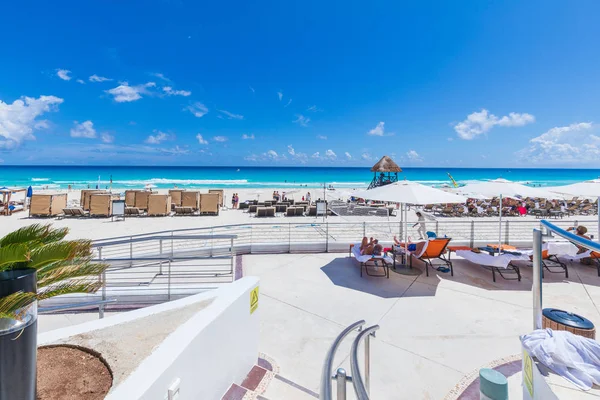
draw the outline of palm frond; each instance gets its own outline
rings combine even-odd
[[[21,319],[21,315],[17,312],[22,308],[27,306],[32,303],[37,299],[37,293],[25,292],[20,291],[11,294],[11,295],[0,298],[0,318]]]
[[[11,269],[15,264],[29,261],[29,249],[25,244],[11,244],[4,246],[0,247],[0,272]]]
[[[77,240],[75,241],[62,241],[49,243],[32,249],[30,255],[30,261],[28,265],[28,268],[38,269],[56,262],[64,260],[72,260],[78,257],[88,257],[91,253],[90,241],[84,240]]]
[[[62,240],[68,233],[68,228],[54,228],[49,224],[44,225],[40,224],[32,224],[12,232],[0,239],[0,247],[2,247],[10,244],[38,242],[44,244]]]
[[[69,279],[85,277],[90,277],[90,279],[94,278],[102,274],[108,266],[107,264],[88,263],[81,263],[65,265],[48,270],[41,274],[39,271],[37,277],[38,279],[37,284],[40,289],[57,283]]]
[[[94,293],[103,286],[102,282],[97,281],[93,281],[89,279],[77,279],[63,282],[56,285],[50,286],[38,293],[37,299],[41,301],[53,297],[69,294],[82,293],[86,294],[90,293]]]

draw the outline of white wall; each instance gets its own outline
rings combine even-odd
[[[258,359],[259,319],[261,311],[260,299],[258,309],[250,315],[250,291],[258,285],[258,277],[247,277],[219,289],[214,301],[206,308],[195,315],[165,339],[152,355],[145,359],[133,373],[106,397],[111,400],[153,399],[162,400],[166,398],[168,389],[176,379],[180,379],[180,390],[178,400],[197,399],[209,400],[220,399],[232,383],[241,383]]]

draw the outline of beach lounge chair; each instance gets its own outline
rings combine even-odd
[[[393,259],[386,255],[382,256],[364,255],[360,255],[360,249],[361,243],[357,243],[350,247],[351,254],[360,264],[360,276],[363,277],[363,268],[364,266],[365,272],[368,276],[381,277],[385,277],[389,279],[389,268],[393,263]],[[374,266],[383,268],[383,274],[369,273],[368,267],[368,263],[373,263]]]
[[[193,211],[194,212],[198,211],[200,202],[200,193],[197,191],[184,191],[186,192],[182,192],[182,198],[181,207],[191,207]]]
[[[295,211],[296,211],[295,215],[298,216],[304,216],[304,214],[305,208],[302,206],[298,207],[295,207]]]
[[[275,207],[258,207],[256,213],[256,217],[274,217],[275,215]]]
[[[82,207],[68,207],[63,209],[64,217],[84,217],[89,216],[89,212],[85,211]]]
[[[317,207],[315,206],[310,206],[307,211],[307,215],[310,216],[316,216],[317,214]],[[388,214],[387,210],[383,210],[385,211],[385,215],[387,216]]]
[[[438,238],[429,240],[427,245],[421,255],[415,257],[425,263],[426,267],[426,276],[430,276],[428,271],[429,267],[434,268],[432,260],[440,260],[450,268],[451,276],[453,276],[453,266],[450,260],[445,257],[446,249],[452,238]]]
[[[105,193],[107,192],[103,190],[91,189],[85,189],[81,191],[80,198],[80,205],[85,211],[89,211],[90,209],[90,201],[91,195],[96,194]]]
[[[140,216],[144,214],[143,210],[138,209],[140,208],[134,207],[127,207],[126,205],[125,212],[125,216]]]
[[[211,194],[218,194],[218,207],[223,207],[224,203],[224,190],[220,189],[216,190],[209,190],[208,193]]]
[[[108,217],[112,215],[112,195],[108,193],[93,193],[90,197],[90,208],[89,212],[90,216],[104,217]]]
[[[179,207],[175,207],[175,215],[194,215],[195,211],[193,207],[181,206]]]
[[[498,255],[492,255],[482,252],[475,252],[471,250],[456,250],[456,255],[465,259],[484,268],[492,271],[493,282],[496,282],[496,273],[506,280],[516,280],[521,281],[520,267],[516,265],[512,261],[529,261],[529,255],[524,254],[520,255],[505,253]],[[517,278],[509,278],[510,275],[517,275]]]
[[[125,203],[126,207],[135,207],[135,197],[137,192],[141,192],[141,190],[126,190],[125,193]]]
[[[249,205],[248,209],[248,213],[255,214],[259,206],[254,204],[250,205]]]
[[[164,194],[151,194],[148,199],[148,206],[147,215],[158,216],[168,216],[171,212],[171,196]]]
[[[170,191],[169,189],[169,194],[171,197],[171,202],[172,208],[179,206],[181,206],[182,200],[182,193],[186,190],[178,189],[171,189]]]
[[[296,214],[296,207],[288,207],[286,210],[286,216],[290,217],[291,216],[295,216]]]
[[[278,204],[274,207],[276,208],[276,213],[286,213],[286,211],[288,207],[288,205],[282,204]]]
[[[200,214],[209,214],[218,215],[220,207],[219,203],[221,194],[219,193],[209,193],[207,194],[200,194],[199,206],[199,210]]]
[[[57,216],[61,214],[64,208],[67,208],[67,194],[33,194],[31,198],[29,210],[29,216]]]

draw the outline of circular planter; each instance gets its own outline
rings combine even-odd
[[[20,310],[21,319],[17,320],[0,317],[0,400],[20,399],[25,400],[34,400],[36,396],[36,362],[37,340],[37,301]],[[4,297],[19,291],[35,293],[37,288],[36,269],[25,269],[0,272],[0,297]]]

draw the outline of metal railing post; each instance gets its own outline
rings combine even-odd
[[[100,281],[102,285],[102,301],[106,300],[106,278],[105,271],[103,271],[101,275],[100,273],[99,279],[99,283]],[[103,303],[99,305],[99,319],[103,319],[104,317],[104,305]],[[101,262],[102,258],[102,247],[101,247],[99,248],[98,249],[98,256]]]
[[[326,222],[326,252],[329,252],[329,224],[330,223]]]
[[[161,238],[159,241],[159,248],[161,261],[160,259],[159,264],[159,275],[162,275],[163,273],[163,263],[162,259],[163,249],[163,241]]]
[[[439,221],[436,220],[435,231],[436,236],[440,235],[439,234]]]
[[[366,222],[363,222],[363,235],[361,236],[366,237]]]
[[[505,225],[506,223],[505,236],[505,242],[508,246],[510,243],[510,237],[509,224],[509,220],[506,220]]]
[[[535,229],[533,231],[533,283],[532,287],[533,299],[533,321],[534,329],[542,329],[542,234],[541,230]]]
[[[168,301],[172,300],[171,299],[171,259],[169,259],[168,266]]]
[[[336,389],[337,394],[336,396],[337,400],[346,400],[346,383],[348,379],[347,376],[346,370],[342,368],[338,368],[338,369],[335,376],[334,377],[336,380]]]
[[[473,248],[474,246],[475,234],[474,236],[475,226],[475,222],[473,219],[471,222],[471,223],[470,242],[469,247]]]
[[[366,336],[364,345],[365,355],[364,354],[365,360],[364,359],[365,364],[365,386],[368,396],[370,393],[370,337],[375,333],[371,333]]]
[[[291,247],[291,223],[288,223],[288,253],[291,253],[292,248]]]
[[[173,257],[174,253],[174,241],[173,237],[174,235],[174,231],[171,231],[171,257]]]
[[[231,272],[235,280],[234,267],[234,259],[235,255],[234,244],[234,240],[232,237],[230,240],[230,247],[231,267]]]

